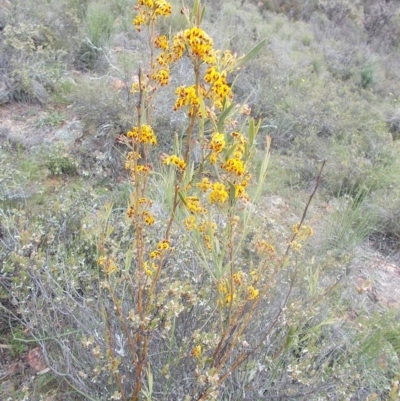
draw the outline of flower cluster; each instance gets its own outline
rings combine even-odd
[[[143,264],[143,268],[146,275],[150,277],[153,276],[153,272],[155,271],[157,267],[155,263],[153,262],[152,262],[149,267],[149,263],[148,262],[144,262]]]
[[[226,71],[221,72],[223,73],[218,72],[216,65],[211,67],[209,67],[204,78],[205,81],[210,84],[212,94],[213,94],[214,103],[220,110],[222,107],[222,103],[225,98],[230,95],[231,89],[226,80],[226,75],[227,75]]]
[[[309,237],[314,235],[314,232],[312,228],[308,226],[307,226],[299,223],[292,226],[292,230],[295,235],[294,239],[288,244],[293,252],[298,252],[301,250],[302,246],[302,242],[304,242]]]
[[[255,244],[255,248],[258,254],[261,255],[266,255],[270,257],[273,257],[275,253],[275,249],[273,245],[264,240],[260,240]]]
[[[224,278],[219,281],[217,289],[220,296],[219,304],[223,307],[232,303],[240,294],[244,295],[245,299],[250,300],[255,300],[259,295],[259,290],[252,285],[247,287],[242,290],[240,288],[246,281],[247,275],[242,271],[240,270],[233,274],[231,279]]]
[[[226,162],[221,165],[221,169],[222,168],[227,171],[227,172],[232,173],[237,176],[243,176],[243,175],[245,171],[245,167],[243,161],[239,159],[235,158],[229,158]]]
[[[204,88],[200,86],[198,88],[200,95],[197,91],[195,86],[188,86],[190,87],[183,86],[179,86],[175,92],[178,96],[175,102],[174,107],[174,111],[175,111],[185,106],[189,106],[189,111],[188,115],[191,116],[196,112],[201,116],[199,108],[200,100],[200,96],[205,97],[206,93]]]
[[[187,230],[189,231],[193,230],[197,228],[196,219],[197,218],[193,215],[190,215],[190,216],[184,219],[183,222],[184,225]]]
[[[222,54],[220,49],[216,51],[217,60],[218,64],[223,67],[227,69],[229,71],[236,69],[237,57],[236,53],[232,54],[230,50],[225,50]]]
[[[186,164],[184,160],[175,155],[172,155],[167,157],[163,160],[163,164],[169,165],[171,164],[176,166],[183,171],[186,169]]]
[[[164,241],[160,241],[157,245],[157,250],[161,252],[164,251],[168,250],[170,248],[169,241],[167,240],[162,240]]]
[[[239,286],[241,285],[243,281],[243,277],[244,275],[242,271],[238,271],[237,273],[233,274],[232,278],[235,285]]]
[[[212,184],[207,177],[204,177],[201,182],[197,183],[196,186],[196,187],[200,188],[203,192],[205,192],[211,188],[212,188]]]
[[[246,179],[245,181],[244,179],[241,183],[235,184],[235,197],[239,198],[243,200],[249,201],[250,200],[248,195],[246,191],[247,183]]]
[[[292,230],[296,235],[296,239],[300,241],[301,240],[305,240],[309,237],[314,235],[314,232],[312,228],[308,226],[304,225],[296,224],[292,226]]]
[[[253,286],[249,286],[248,289],[248,298],[249,300],[253,300],[257,298],[259,295],[259,290],[254,288]]]
[[[211,141],[209,145],[210,151],[211,149],[214,154],[218,154],[221,153],[224,148],[226,143],[225,139],[225,135],[223,133],[215,132],[212,137]]]
[[[153,130],[151,126],[147,125],[143,125],[140,127],[135,127],[130,131],[127,132],[127,137],[133,140],[133,142],[138,143],[142,143],[146,144],[157,145],[157,140]]]
[[[180,42],[189,47],[190,54],[191,56],[199,59],[208,64],[212,64],[216,62],[215,52],[213,48],[213,41],[201,28],[197,27],[192,28],[188,29],[177,35],[177,42],[182,41]]]
[[[211,233],[212,234],[214,234],[217,228],[217,226],[215,222],[209,221],[204,221],[203,223],[198,226],[198,228],[199,232],[203,234],[203,238],[204,244],[208,250],[212,250],[213,246]]]
[[[132,152],[128,152],[125,162],[125,169],[129,170],[133,170],[137,160],[139,160],[141,157],[139,153],[138,152],[130,151]]]
[[[223,203],[228,199],[229,195],[224,184],[219,182],[217,182],[213,184],[211,193],[210,194],[209,199],[211,204],[216,203]]]
[[[135,7],[139,12],[134,19],[132,23],[139,32],[143,25],[147,25],[150,21],[154,21],[157,16],[167,16],[171,14],[172,10],[171,4],[164,0],[155,0],[157,1],[149,0],[138,0],[138,6]]]
[[[160,35],[162,36],[157,36],[154,41],[155,46],[160,49],[164,50],[168,50],[169,46],[168,45],[168,40],[166,36],[164,35]]]
[[[137,79],[136,81],[132,83],[130,91],[130,93],[134,94],[140,90],[144,91],[146,88],[146,82],[141,82],[141,84],[139,87],[139,82]]]
[[[199,358],[200,357],[202,353],[202,349],[201,345],[198,345],[194,347],[191,352],[191,356],[195,358]]]
[[[116,271],[118,271],[118,268],[115,263],[113,259],[105,257],[106,256],[101,256],[97,261],[98,264],[103,267],[106,274],[109,275],[115,272]]]
[[[191,213],[196,214],[204,214],[208,211],[201,205],[199,198],[195,196],[189,196],[185,198],[185,203],[186,207]]]
[[[168,69],[163,68],[158,70],[151,75],[151,78],[156,81],[162,86],[168,85],[170,76],[169,73],[169,69]]]
[[[155,223],[155,219],[154,217],[149,211],[145,210],[144,212],[143,210],[143,218],[146,225],[153,225]]]

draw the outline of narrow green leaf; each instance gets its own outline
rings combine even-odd
[[[284,348],[284,352],[287,352],[295,343],[297,336],[296,334],[297,332],[295,327],[291,326],[289,329],[286,339]]]
[[[178,195],[183,204],[186,206],[186,202],[185,199],[182,194],[181,191],[178,191]]]
[[[234,106],[234,103],[233,103],[225,109],[221,114],[217,125],[218,132],[222,132],[223,131],[224,123],[229,114],[232,110]]]
[[[236,64],[236,68],[238,68],[247,63],[257,55],[262,49],[265,45],[267,39],[264,39],[259,43],[248,53],[242,58],[238,60],[238,61]]]
[[[229,200],[231,204],[235,201],[235,194],[236,190],[234,184],[230,182],[228,182],[230,188],[229,195]]]
[[[148,377],[149,391],[151,395],[153,391],[153,376],[151,370],[150,372],[150,367],[148,367]]]
[[[255,137],[254,119],[252,117],[249,122],[248,133],[249,145],[250,149],[253,145]]]
[[[266,136],[266,146],[265,153],[262,164],[261,165],[258,180],[258,185],[255,193],[253,197],[253,201],[256,203],[262,191],[263,186],[267,176],[267,172],[270,156],[271,137],[270,136]]]
[[[202,96],[199,90],[199,105],[201,113],[201,117],[202,116],[206,116],[206,111],[204,101]],[[202,130],[204,133],[204,122],[205,118],[203,117],[200,120],[201,128],[202,126]]]
[[[237,146],[237,144],[235,144],[229,148],[225,154],[225,160],[229,159],[230,156],[234,151]]]
[[[262,119],[260,118],[257,123],[256,127],[255,128],[255,137],[257,136],[260,128],[261,127]]]
[[[201,0],[195,0],[193,6],[191,17],[192,20],[197,14],[199,9],[200,1]]]
[[[204,5],[203,7],[200,18],[200,24],[202,22],[205,12],[206,9]]]

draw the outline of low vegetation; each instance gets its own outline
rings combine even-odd
[[[0,4],[0,206],[0,398],[7,400],[299,400],[395,400],[399,399],[400,355],[399,304],[396,300],[395,273],[390,291],[380,291],[380,263],[400,269],[400,159],[400,82],[399,59],[400,7],[398,2],[262,1],[199,2],[112,0],[106,3],[92,0],[35,1],[17,0]],[[32,355],[41,355],[40,363],[32,363]],[[375,272],[366,271],[373,260]]]

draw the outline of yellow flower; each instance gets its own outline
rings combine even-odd
[[[243,198],[247,198],[247,194],[243,185],[235,185],[235,197]]]
[[[191,52],[193,55],[198,57],[203,61],[209,64],[214,63],[216,59],[215,57],[215,53],[213,49],[213,41],[201,28],[197,27],[193,27],[193,28],[185,30],[183,33],[184,38],[190,47]]]
[[[105,256],[102,256],[97,259],[97,263],[100,265],[103,265],[104,263],[107,259]]]
[[[118,268],[113,260],[109,258],[103,256],[98,259],[98,264],[104,267],[104,269],[105,273],[109,275],[116,271],[118,271]]]
[[[201,204],[198,197],[194,196],[190,196],[185,198],[185,204],[188,210],[193,213],[204,214],[208,211],[201,205]]]
[[[164,0],[157,0],[159,1],[155,1],[155,14],[158,15],[167,16],[171,14],[172,10],[171,4]]]
[[[301,251],[299,250],[303,247],[302,246],[299,242],[295,241],[292,241],[290,244],[290,248],[295,252]]]
[[[183,35],[183,31],[179,31],[175,36],[173,40],[172,51],[172,55],[173,61],[177,61],[181,58],[182,58],[184,50],[185,50],[185,43]]]
[[[202,353],[202,349],[201,345],[198,345],[194,347],[191,352],[191,356],[195,358],[199,358],[200,357]]]
[[[143,269],[146,275],[150,277],[153,276],[153,271],[149,268],[148,263],[149,262],[144,262],[143,265]],[[156,264],[152,263],[151,267],[154,271],[155,269],[155,265]]]
[[[248,298],[249,300],[253,300],[257,298],[259,295],[259,290],[254,288],[255,287],[252,286],[248,287]]]
[[[222,101],[230,94],[231,89],[229,85],[227,84],[226,79],[224,76],[220,76],[213,84],[212,88],[211,89],[217,100]]]
[[[137,152],[132,151],[128,152],[126,159],[129,160],[136,160],[134,159],[138,160],[142,157],[141,156],[138,152]]]
[[[173,59],[170,53],[164,52],[162,53],[160,53],[157,57],[157,61],[160,66],[162,66],[167,67],[169,63],[170,63],[174,60]]]
[[[183,220],[184,225],[186,228],[186,229],[190,231],[197,228],[196,220],[195,216],[192,215],[187,218]]]
[[[144,197],[140,197],[138,203],[141,205],[148,205],[150,207],[152,206],[153,202],[152,200]]]
[[[209,230],[213,233],[216,231],[217,227],[216,223],[211,221],[207,221],[203,223],[199,226],[199,230],[202,234],[203,233]]]
[[[264,254],[272,255],[275,253],[275,249],[274,246],[263,240],[259,241],[258,241],[255,246],[256,250],[259,255]]]
[[[211,239],[209,235],[204,235],[203,240],[205,245],[208,250],[212,250],[212,244]]]
[[[164,86],[168,84],[169,82],[169,71],[166,69],[161,69],[155,73],[150,77],[153,79],[159,82],[161,86]]]
[[[228,172],[230,172],[238,176],[242,176],[244,174],[245,168],[243,163],[242,160],[237,159],[233,158],[229,158],[225,163],[221,165],[222,168]]]
[[[191,106],[192,112],[193,112],[194,107],[196,107],[200,104],[200,100],[196,92],[196,87],[194,86],[187,87],[183,86],[181,86],[176,89],[175,94],[177,94],[178,98],[175,102],[174,109],[175,111],[184,106],[189,105]]]
[[[210,164],[212,165],[216,164],[217,160],[217,155],[216,153],[212,153],[210,156]]]
[[[132,218],[134,215],[135,211],[134,206],[131,205],[128,210],[127,212],[127,216],[128,218]]]
[[[297,239],[300,240],[304,240],[308,238],[309,237],[314,235],[314,231],[313,230],[311,227],[304,225],[296,224],[292,226],[292,230],[296,235],[297,233]]]
[[[128,131],[127,136],[127,137],[132,139],[134,142],[139,143],[143,143],[147,144],[156,145],[157,144],[157,140],[155,136],[154,132],[151,126],[147,125],[143,125],[140,127],[135,127],[130,131]]]
[[[148,211],[144,211],[143,214],[144,222],[148,225],[153,225],[155,221],[155,219],[153,215]]]
[[[213,153],[217,154],[221,152],[225,146],[226,142],[225,141],[225,137],[223,133],[215,132],[212,137],[211,143],[210,143],[209,147],[213,152]]]
[[[219,293],[224,294],[226,294],[228,291],[227,286],[225,281],[221,281],[218,285],[218,289]]]
[[[207,70],[204,79],[207,83],[211,83],[217,80],[221,77],[220,73],[218,72],[216,67],[214,66],[207,68]]]
[[[243,157],[243,153],[237,149],[235,149],[235,151],[233,153],[233,158],[237,159],[241,159]]]
[[[236,272],[238,273],[233,274],[232,279],[235,285],[240,286],[242,284],[243,278],[243,272],[241,271]]]
[[[230,304],[236,297],[236,294],[235,294],[230,293],[226,295],[225,300],[226,304]]]
[[[153,0],[139,0],[138,3],[139,5],[148,7],[149,8],[153,8],[154,2],[153,4]]]
[[[226,50],[220,60],[221,65],[225,67],[234,67],[236,63],[236,54],[232,55],[233,54],[229,51],[231,50]]]
[[[168,240],[164,240],[160,242],[159,242],[157,246],[157,249],[160,251],[164,251],[169,249],[169,242]]]
[[[131,87],[130,93],[134,94],[135,93],[139,91],[139,84],[138,82],[134,82]]]
[[[163,164],[170,165],[168,164],[172,164],[178,167],[182,170],[185,170],[186,168],[186,164],[184,160],[175,155],[172,155],[167,157],[163,160]]]
[[[157,250],[155,250],[150,253],[150,258],[152,259],[159,258],[161,256],[161,252]]]
[[[217,182],[213,184],[212,190],[209,197],[210,203],[223,203],[227,200],[229,196],[224,184]]]
[[[154,41],[156,47],[157,47],[163,50],[167,50],[168,48],[168,40],[166,36],[164,35],[160,36],[157,36]]]
[[[241,145],[246,145],[244,144],[248,141],[247,140],[241,133],[237,132],[233,132],[232,131],[231,136],[235,138],[237,142]]]
[[[132,23],[139,32],[141,30],[141,26],[145,24],[147,21],[146,15],[147,17],[146,11],[142,10],[134,19]]]
[[[140,174],[141,173],[145,174],[146,173],[150,171],[150,166],[148,165],[137,165],[136,168],[136,172]],[[132,174],[132,178],[134,178],[134,174]]]
[[[212,187],[212,185],[207,177],[204,177],[201,182],[196,184],[196,187],[200,188],[203,192],[205,192]]]

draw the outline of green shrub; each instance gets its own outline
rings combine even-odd
[[[73,158],[60,147],[56,147],[51,149],[48,155],[48,159],[45,164],[45,165],[53,176],[65,175],[68,176],[73,176],[78,174],[78,166],[77,162],[73,160]]]
[[[78,66],[81,68],[93,69],[98,68],[105,62],[104,57],[105,48],[109,42],[113,29],[114,18],[109,7],[106,3],[98,2],[90,2],[86,10],[85,19],[86,36],[82,43],[78,53]]]
[[[7,91],[8,99],[19,101],[35,101],[41,103],[46,103],[55,83],[60,77],[65,67],[64,60],[65,52],[54,47],[55,42],[53,33],[49,28],[31,23],[20,22],[15,24],[9,24],[5,27],[3,35],[3,41],[0,42],[0,46],[3,54],[0,58],[1,66],[4,72]]]
[[[365,65],[361,71],[361,87],[365,89],[371,86],[375,83],[375,70],[373,66],[371,65]]]
[[[28,347],[25,341],[26,340],[23,326],[18,326],[13,328],[10,334],[10,338],[9,343],[11,347],[11,353],[13,357],[20,358],[26,351]]]

